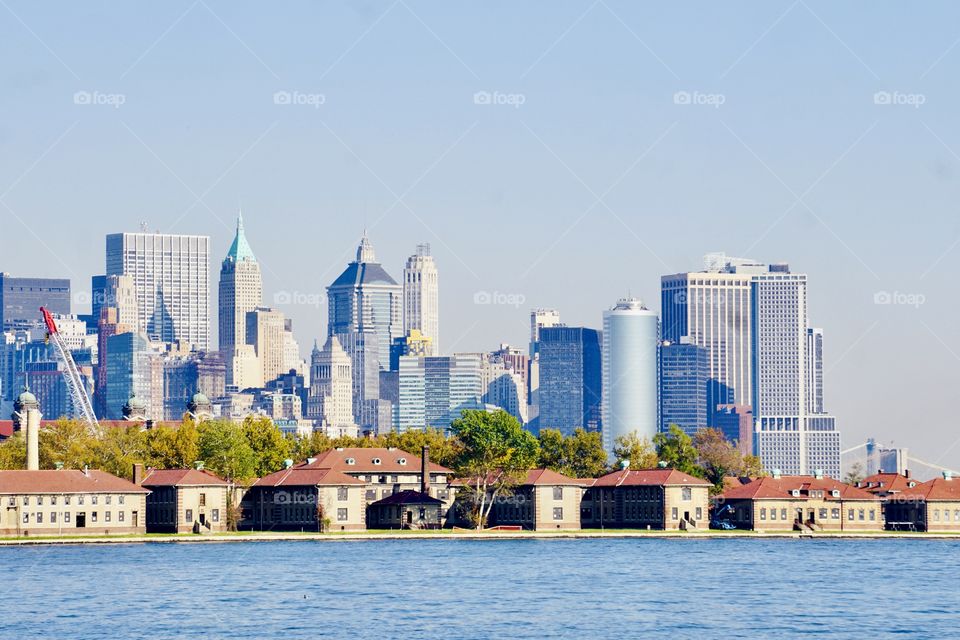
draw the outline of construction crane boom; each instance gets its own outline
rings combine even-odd
[[[47,339],[53,341],[64,367],[64,378],[71,400],[74,414],[87,423],[89,428],[95,431],[99,431],[99,424],[93,409],[78,368],[62,336],[59,331],[52,315],[46,308],[41,307],[40,311],[43,317],[47,332]]]

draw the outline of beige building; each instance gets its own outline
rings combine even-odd
[[[758,478],[727,490],[716,502],[717,516],[729,521],[738,528],[759,531],[815,531],[819,530],[838,531],[875,531],[884,529],[884,523],[881,498],[863,490],[822,475],[806,476],[784,476],[776,475]]]
[[[650,469],[636,470],[624,469],[599,478],[590,485],[582,503],[581,517],[584,528],[633,528],[671,530],[686,529],[707,529],[709,525],[708,507],[710,482],[673,469]]]
[[[568,477],[548,469],[535,469],[528,472],[524,482],[509,495],[497,497],[491,510],[489,520],[489,526],[517,526],[530,530],[579,530],[581,526],[581,503],[584,492],[584,484],[591,484],[592,480],[585,481]]]
[[[301,464],[265,476],[252,485],[243,498],[241,528],[254,530],[335,531],[353,531],[365,529],[365,504],[363,492],[365,482],[333,469],[314,468]]]
[[[142,478],[142,465],[134,465],[134,482],[150,490],[146,503],[146,524],[148,533],[205,533],[227,531],[228,492],[232,489],[228,482],[207,471],[195,469],[173,469],[159,470],[149,469]]]
[[[885,512],[888,528],[936,532],[960,531],[960,480],[955,479],[949,472],[944,472],[943,477],[918,484],[885,498]]]
[[[260,307],[246,314],[246,342],[253,346],[261,367],[261,386],[287,372],[284,368],[284,335],[286,324],[283,313],[274,309]]]
[[[25,536],[29,535],[124,534],[145,534],[146,496],[149,490],[100,470],[65,470],[0,470],[0,535]]]

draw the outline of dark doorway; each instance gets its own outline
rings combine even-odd
[[[76,528],[86,528],[86,514],[83,512],[81,512],[76,515]]]

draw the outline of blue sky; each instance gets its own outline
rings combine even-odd
[[[267,304],[281,291],[316,300],[350,257],[365,225],[384,265],[397,277],[417,242],[430,241],[440,269],[443,349],[478,350],[527,340],[529,307],[557,307],[567,323],[600,326],[600,313],[628,290],[657,306],[660,274],[696,269],[710,250],[786,263],[810,275],[810,318],[826,333],[826,400],[852,446],[868,436],[910,448],[920,458],[960,467],[953,393],[960,357],[956,280],[960,259],[958,90],[960,7],[952,3],[816,2],[691,3],[681,7],[631,2],[289,2],[274,6],[211,1],[46,3],[0,2],[0,269],[14,273],[71,277],[78,292],[88,288],[90,274],[103,272],[104,235],[148,224],[151,229],[212,235],[218,263],[230,244],[237,205],[242,204],[250,242],[264,267]],[[324,305],[281,305],[293,319],[303,349],[325,331]],[[510,294],[517,305],[474,305],[478,291]],[[890,304],[875,304],[877,292],[899,293]],[[475,104],[476,92],[489,92],[495,104]]]

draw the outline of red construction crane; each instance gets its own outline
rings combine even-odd
[[[40,308],[47,330],[47,339],[52,341],[56,346],[58,354],[64,366],[64,379],[70,395],[75,416],[86,422],[91,429],[99,432],[99,425],[80,373],[64,339],[57,328],[54,318],[49,311],[42,307]]]

